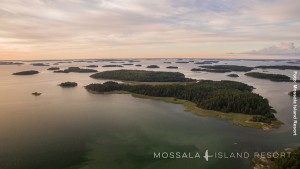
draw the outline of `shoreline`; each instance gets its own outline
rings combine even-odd
[[[186,100],[178,99],[171,97],[159,97],[149,96],[138,94],[133,93],[125,91],[101,92],[97,92],[86,89],[89,93],[96,94],[129,94],[134,97],[138,98],[147,99],[158,100],[163,101],[169,103],[178,104],[182,104],[185,108],[186,109],[183,111],[195,113],[193,114],[200,116],[214,117],[227,120],[231,123],[235,125],[254,128],[261,129],[267,131],[278,128],[284,123],[278,120],[270,122],[272,123],[270,124],[259,122],[254,122],[249,120],[255,115],[250,115],[239,113],[224,113],[219,111],[203,109],[198,107],[195,103]]]

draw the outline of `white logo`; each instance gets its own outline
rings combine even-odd
[[[214,157],[212,155],[208,155],[208,150],[205,151],[205,156],[203,156],[206,160],[207,162],[209,157]]]

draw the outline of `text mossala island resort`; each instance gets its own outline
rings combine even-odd
[[[297,136],[297,91],[296,93],[297,89],[297,71],[294,71],[293,78],[293,84],[294,82],[293,89],[293,136]]]

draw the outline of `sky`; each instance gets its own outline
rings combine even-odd
[[[157,1],[137,0],[0,0],[0,59],[60,59],[93,58],[163,58],[167,57],[216,58],[261,58],[265,59],[272,58],[300,58],[300,0],[161,0]]]

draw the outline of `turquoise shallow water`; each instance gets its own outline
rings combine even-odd
[[[287,94],[292,88],[292,83],[278,83],[246,77],[239,73],[242,77],[235,79],[229,78],[225,74],[203,73],[195,73],[188,71],[194,64],[178,64],[179,70],[189,77],[200,79],[210,79],[215,80],[228,79],[241,81],[256,87],[256,92],[269,99],[271,105],[279,112],[275,115],[286,124],[279,129],[268,132],[256,129],[232,125],[230,122],[214,118],[197,116],[189,112],[185,112],[183,106],[154,100],[135,98],[126,94],[98,95],[87,93],[83,86],[95,82],[104,82],[88,78],[89,74],[72,73],[68,74],[55,74],[43,67],[34,67],[27,64],[20,66],[0,66],[0,142],[0,169],[30,169],[34,168],[45,169],[63,169],[134,168],[247,168],[251,168],[250,159],[218,159],[212,158],[207,162],[203,159],[153,159],[153,152],[162,151],[198,152],[203,153],[206,149],[210,152],[217,152],[270,151],[287,147],[298,146],[300,141],[299,137],[292,137],[291,124],[292,116],[291,112],[292,100]],[[11,76],[13,72],[30,69],[41,70],[40,74],[32,76]],[[56,85],[64,81],[78,81],[79,87],[68,89],[63,89]],[[240,63],[232,61],[232,64],[254,65],[279,64],[271,62],[262,62],[254,63],[249,61]],[[144,60],[140,63],[144,65],[154,63],[164,66],[161,60]],[[277,72],[292,76],[292,71],[269,70],[272,72]],[[42,92],[41,96],[35,97],[30,94],[35,91]],[[87,63],[74,63],[71,65],[87,65]],[[59,67],[66,67],[70,64],[64,64]],[[98,70],[104,70],[100,66]]]

